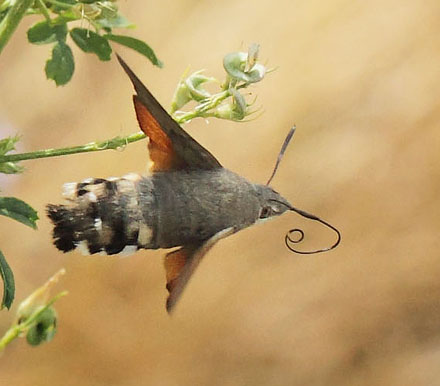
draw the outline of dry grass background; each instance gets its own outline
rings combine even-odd
[[[330,241],[324,229],[292,214],[258,227],[251,228],[219,243],[210,253],[191,282],[174,316],[169,318],[164,309],[165,296],[162,251],[143,251],[128,259],[82,256],[76,253],[61,255],[51,244],[51,228],[43,213],[46,202],[61,202],[60,189],[63,182],[143,171],[146,163],[145,142],[134,144],[122,152],[109,152],[27,162],[28,171],[19,176],[1,177],[2,194],[18,196],[32,204],[42,215],[37,232],[3,219],[0,243],[16,274],[18,300],[26,295],[60,267],[65,266],[68,272],[59,288],[69,289],[70,295],[58,303],[59,330],[53,342],[35,349],[21,341],[13,343],[0,360],[0,383],[6,385],[225,385],[440,385],[440,333],[439,178],[440,4],[436,1],[385,0],[360,1],[167,1],[160,2],[126,1],[120,4],[122,11],[139,26],[133,33],[149,42],[166,65],[163,71],[152,67],[137,54],[118,49],[164,105],[168,105],[176,82],[188,64],[221,76],[221,56],[255,41],[262,45],[261,57],[279,68],[255,89],[266,112],[259,120],[244,124],[195,121],[186,128],[227,167],[255,181],[265,182],[287,129],[294,123],[299,127],[273,185],[294,204],[335,223],[343,232],[343,244],[331,253],[306,257],[291,254],[281,242],[286,229],[299,224],[313,234],[309,247]],[[0,57],[0,135],[22,133],[21,150],[68,146],[136,131],[136,124],[131,102],[132,87],[115,61],[106,64],[76,51],[77,69],[72,83],[58,90],[45,79],[42,68],[49,53],[46,47],[27,45],[24,31],[33,21],[28,18]],[[6,330],[14,314],[3,311],[0,316],[0,331]]]

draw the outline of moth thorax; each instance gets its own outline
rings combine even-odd
[[[156,240],[159,248],[168,248],[206,240],[221,231],[228,228],[241,229],[255,222],[257,218],[259,203],[253,185],[243,178],[226,169],[218,169],[210,171],[195,170],[197,171],[166,173],[157,173],[152,176],[156,196],[158,212],[158,224]]]

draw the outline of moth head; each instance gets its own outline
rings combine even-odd
[[[279,216],[288,211],[291,206],[289,202],[285,199],[277,192],[270,187],[265,185],[256,185],[260,205],[257,222],[263,221]]]

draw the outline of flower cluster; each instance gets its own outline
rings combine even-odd
[[[213,117],[235,121],[241,121],[246,117],[252,114],[256,111],[251,109],[253,102],[248,104],[244,94],[240,91],[255,83],[261,81],[264,77],[267,71],[266,67],[258,62],[259,45],[253,43],[247,52],[235,52],[226,55],[223,60],[223,66],[226,72],[226,78],[223,83],[214,78],[203,74],[203,70],[195,72],[188,76],[182,78],[176,89],[171,106],[171,112],[177,121],[182,123],[196,117],[202,117],[204,118]],[[213,94],[208,91],[204,88],[205,84],[210,82],[215,82],[221,85],[221,91]],[[192,111],[186,112],[180,110],[191,101],[195,101],[197,105]]]

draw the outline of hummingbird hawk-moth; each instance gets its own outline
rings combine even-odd
[[[63,195],[68,201],[64,205],[47,205],[47,213],[54,225],[53,235],[55,246],[64,253],[78,248],[85,254],[130,254],[140,249],[177,248],[165,256],[166,284],[169,293],[166,305],[168,313],[173,309],[194,271],[204,256],[217,241],[257,222],[278,216],[290,210],[323,223],[337,232],[338,240],[330,247],[319,251],[299,252],[288,244],[301,241],[304,236],[303,230],[293,229],[286,236],[286,244],[291,250],[301,253],[313,253],[333,249],[340,242],[340,234],[334,227],[314,216],[295,208],[284,198],[267,185],[253,184],[244,178],[222,167],[219,161],[176,123],[122,59],[118,55],[118,60],[133,84],[136,94],[132,97],[139,126],[149,139],[148,149],[152,163],[150,176],[130,174],[117,178],[90,178],[78,183],[65,183]],[[285,142],[277,162],[274,172],[292,135],[293,129]],[[292,239],[293,232],[299,232],[299,238]]]

